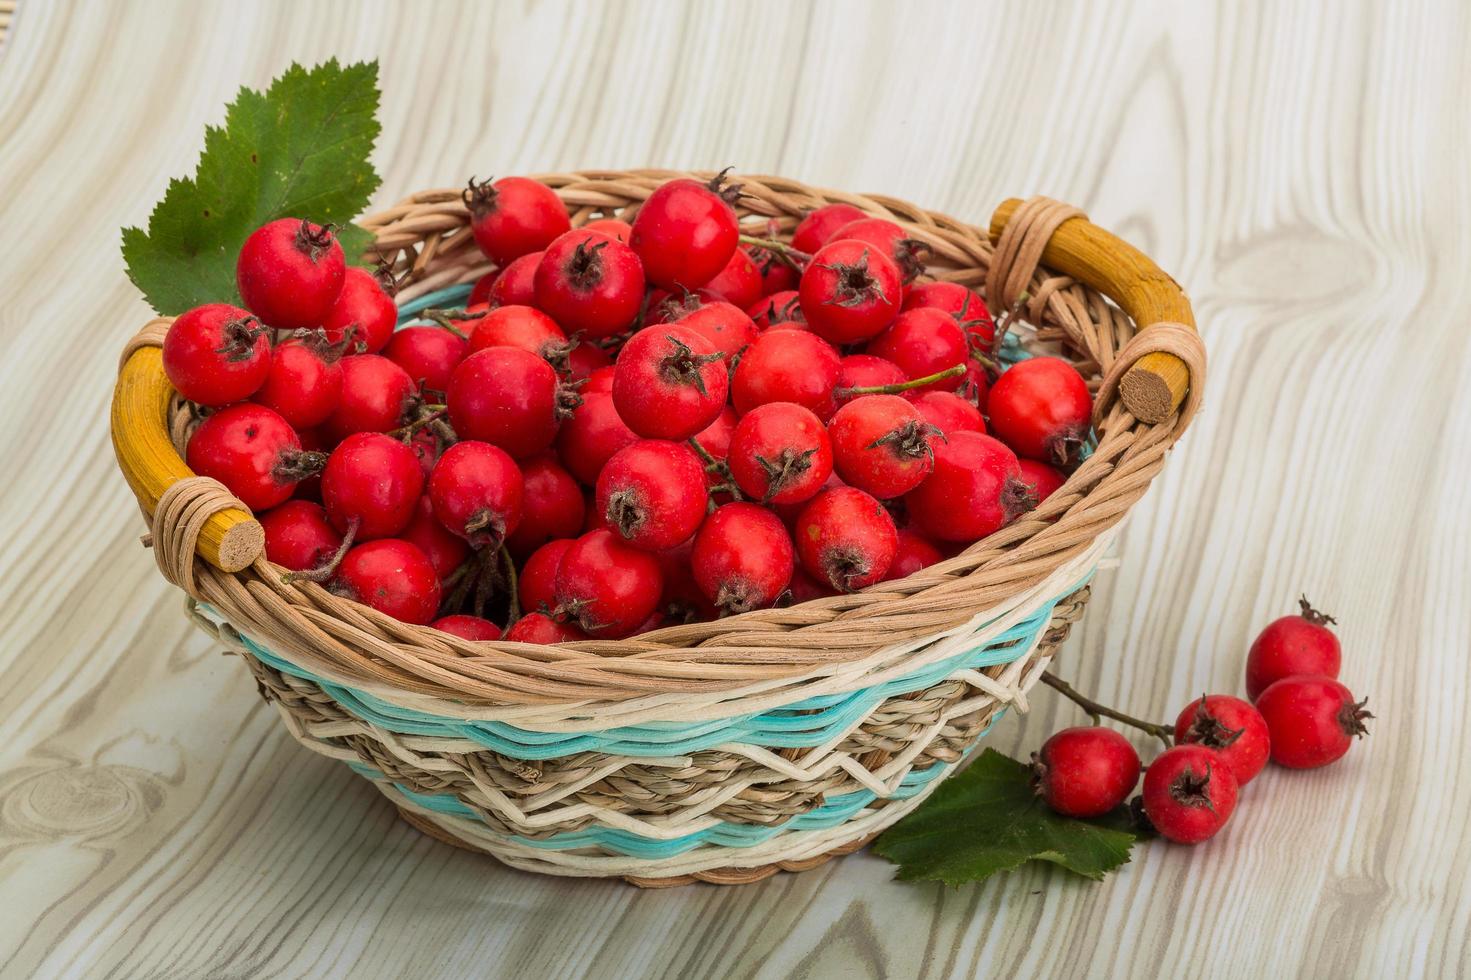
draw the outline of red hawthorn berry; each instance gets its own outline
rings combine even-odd
[[[900,528],[898,532],[898,542],[895,557],[885,577],[885,581],[902,579],[924,568],[943,560],[943,554],[934,544],[918,533],[908,528]]]
[[[252,397],[252,401],[272,409],[297,430],[312,428],[325,422],[335,410],[341,395],[342,375],[337,352],[321,338],[319,331],[317,335],[288,339],[276,347],[271,358],[271,367],[266,382]]]
[[[417,394],[417,387],[406,371],[395,363],[379,355],[366,354],[344,357],[340,362],[342,382],[337,406],[323,425],[329,437],[337,442],[355,433],[364,432],[386,433],[402,426]]]
[[[1199,744],[1215,750],[1226,764],[1230,766],[1238,784],[1242,787],[1252,780],[1266,764],[1270,748],[1269,728],[1260,713],[1246,701],[1226,695],[1209,695],[1193,701],[1182,710],[1175,723],[1174,733],[1177,744]]]
[[[503,640],[546,645],[588,639],[588,635],[571,623],[560,622],[549,615],[538,612],[532,612],[523,616],[513,624],[503,636]]]
[[[1303,596],[1300,600],[1301,614],[1281,617],[1265,627],[1253,643],[1248,654],[1245,679],[1248,695],[1254,702],[1274,681],[1297,674],[1316,675],[1337,678],[1341,667],[1341,647],[1338,639],[1329,626],[1335,622],[1334,618],[1315,610]]]
[[[1066,475],[1050,465],[1029,459],[1018,459],[1020,479],[1032,489],[1038,504],[1044,501],[1066,482]]]
[[[690,560],[694,578],[703,594],[721,610],[733,614],[771,606],[786,589],[791,578],[795,561],[793,544],[782,522],[770,511],[750,503],[734,502],[719,507],[704,523],[695,537]]]
[[[837,487],[822,491],[807,504],[797,518],[793,536],[801,564],[809,574],[839,591],[852,592],[881,581],[892,563],[898,548],[897,531],[889,512],[871,495],[850,487]]]
[[[535,273],[534,285],[536,306],[555,320],[564,330],[584,333],[593,340],[613,337],[627,330],[638,316],[643,300],[645,277],[639,258],[629,246],[600,233],[577,229],[564,234],[547,247]]]
[[[850,204],[836,203],[820,207],[806,214],[795,228],[792,239],[793,249],[813,255],[826,244],[838,229],[852,222],[866,217],[865,212]]]
[[[816,496],[833,471],[833,449],[828,433],[816,415],[799,405],[787,402],[774,402],[758,406],[739,419],[729,444],[726,460],[733,480],[743,493],[765,504],[790,504],[802,502]]]
[[[561,384],[554,369],[542,357],[514,347],[488,347],[470,355],[455,368],[447,391],[446,404],[451,426],[460,438],[486,442],[499,447],[518,459],[525,459],[551,447],[561,423],[581,401],[574,391]]]
[[[1221,829],[1230,817],[1237,799],[1238,783],[1231,769],[1214,750],[1200,745],[1179,745],[1164,752],[1151,763],[1145,773],[1142,797],[1143,809],[1150,822],[1164,838],[1178,843],[1193,844],[1208,839]]]
[[[835,231],[826,244],[847,240],[865,242],[895,262],[902,274],[904,283],[910,282],[924,270],[924,257],[932,250],[926,242],[912,236],[897,223],[881,218],[866,216],[843,225]]]
[[[677,326],[700,333],[710,343],[712,351],[722,354],[729,363],[758,338],[759,332],[752,319],[739,308],[726,301],[704,302],[692,309],[683,308],[671,321]]]
[[[450,634],[469,641],[493,641],[501,638],[502,632],[499,626],[489,620],[477,616],[462,614],[444,616],[429,624],[431,628]]]
[[[556,440],[556,452],[563,466],[585,485],[593,485],[606,462],[617,452],[641,438],[620,417],[611,394],[592,393],[588,395],[564,422]]]
[[[265,534],[266,557],[269,561],[292,571],[305,571],[323,566],[333,558],[342,542],[342,537],[330,523],[323,508],[319,504],[303,500],[288,500],[258,517]]]
[[[761,272],[752,257],[745,249],[737,248],[720,272],[701,287],[705,293],[743,309],[758,301],[763,294]]]
[[[356,433],[343,440],[331,453],[322,475],[322,494],[324,506],[334,526],[342,533],[353,531],[356,541],[397,536],[410,523],[424,487],[424,476],[416,454],[402,442],[380,433]]]
[[[667,289],[702,287],[721,272],[737,248],[739,237],[738,220],[732,204],[739,196],[739,185],[724,185],[726,170],[707,183],[686,179],[671,180],[657,188],[640,207],[632,225],[629,244],[641,260],[649,281]]]
[[[662,570],[657,557],[620,541],[614,533],[606,529],[589,532],[577,539],[564,555],[558,570],[555,589],[558,616],[567,616],[586,633],[599,638],[616,639],[631,635],[656,609],[663,589]]]
[[[742,355],[731,378],[731,400],[738,413],[745,414],[760,405],[775,402],[792,402],[810,410],[821,420],[830,419],[836,408],[835,391],[841,371],[840,356],[831,345],[811,332],[792,330],[771,330],[761,335]]]
[[[799,329],[806,329],[805,317],[802,311],[798,292],[794,288],[769,294],[745,310],[759,331],[784,327]]]
[[[406,623],[424,625],[434,620],[441,598],[441,589],[438,576],[429,560],[416,546],[400,539],[386,538],[360,544],[349,550],[338,567],[329,587],[332,591]]]
[[[498,548],[521,521],[524,492],[522,475],[514,460],[502,449],[489,443],[466,439],[458,442],[444,451],[430,475],[428,490],[435,517],[451,532],[462,537],[474,548]]]
[[[848,402],[833,416],[829,431],[832,440],[834,467],[843,481],[880,499],[894,499],[918,487],[935,468],[934,446],[945,438],[936,427],[927,422],[911,402],[897,395],[865,395]]]
[[[469,352],[467,342],[453,333],[438,326],[413,326],[397,331],[383,349],[383,356],[400,366],[417,385],[420,391],[445,392],[453,371]]]
[[[489,347],[501,346],[518,348],[540,356],[554,364],[571,350],[567,336],[552,318],[531,306],[517,305],[503,305],[487,312],[483,317],[474,322],[469,341],[469,352],[474,353]]]
[[[1140,760],[1132,745],[1118,732],[1101,726],[1067,728],[1053,734],[1032,757],[1033,783],[1037,792],[1053,810],[1065,816],[1085,819],[1101,816],[1122,805],[1139,780]]]
[[[973,290],[954,282],[933,282],[911,286],[901,309],[905,311],[921,307],[933,307],[948,313],[962,326],[974,345],[984,352],[989,352],[994,344],[995,324],[983,299]]]
[[[348,267],[345,271],[340,292],[322,322],[327,340],[334,345],[346,340],[351,352],[377,354],[387,345],[398,322],[398,310],[393,298],[385,291],[378,277],[362,268]]]
[[[163,366],[169,381],[184,398],[205,406],[221,406],[249,398],[266,383],[273,362],[268,332],[249,311],[223,303],[214,303],[194,308],[176,318],[169,328],[162,347]]]
[[[507,265],[498,276],[490,288],[485,301],[492,307],[516,305],[529,306],[535,304],[535,274],[544,254],[544,250],[538,250],[520,256]]]
[[[900,314],[890,327],[868,345],[867,352],[897,364],[909,381],[924,378],[966,362],[968,355],[966,340],[962,330],[950,316],[934,308],[922,307]],[[910,391],[913,398],[930,391],[954,391],[960,383],[956,378],[947,378]]]
[[[955,393],[943,391],[925,391],[912,400],[915,406],[924,418],[946,435],[962,431],[969,431],[985,434],[986,428],[980,410],[969,400]]]
[[[588,222],[582,226],[583,229],[598,232],[609,236],[623,243],[627,244],[632,231],[632,226],[628,223],[619,219],[611,218],[600,218]]]
[[[263,225],[248,236],[240,250],[236,266],[237,287],[246,307],[268,325],[283,329],[310,328],[322,325],[342,289],[346,267],[343,252],[330,226],[314,225],[298,218],[282,218]]]
[[[759,247],[751,246],[746,249],[755,263],[760,277],[761,295],[766,296],[788,291],[795,291],[799,282],[799,271],[794,265]]]
[[[677,546],[691,537],[705,518],[708,502],[703,464],[693,450],[683,443],[662,440],[646,439],[634,443],[615,454],[600,471],[596,488],[596,507],[610,529],[628,544],[646,551],[662,551]]]
[[[799,291],[801,305],[810,331],[835,344],[851,344],[870,340],[884,331],[895,320],[902,296],[902,278],[898,266],[882,252],[863,242],[849,240],[830,242],[815,255],[801,277]]]
[[[480,250],[497,264],[503,266],[524,255],[544,249],[559,236],[571,229],[568,212],[555,191],[543,184],[524,177],[507,177],[490,183],[478,183],[472,177],[462,197],[471,215],[471,231]]]
[[[1022,481],[1017,459],[1010,449],[991,437],[976,432],[954,432],[945,441],[932,444],[934,467],[931,476],[904,497],[913,527],[935,540],[970,543],[991,534],[1035,506],[1031,491]]]
[[[1003,372],[989,392],[987,403],[991,431],[1019,455],[1067,468],[1075,465],[1091,427],[1092,399],[1085,380],[1072,365],[1056,357],[1034,357],[1019,362]]]
[[[1374,716],[1364,709],[1367,699],[1356,701],[1348,688],[1332,678],[1295,675],[1274,682],[1259,697],[1256,704],[1270,733],[1272,762],[1291,768],[1314,768],[1326,765],[1342,757],[1357,738],[1367,733],[1364,721]]]
[[[464,538],[451,532],[434,515],[431,497],[426,493],[420,497],[410,521],[397,536],[419,548],[430,561],[443,584],[470,556],[470,547]]]
[[[512,554],[523,558],[553,539],[576,537],[580,533],[585,519],[585,503],[581,489],[573,475],[560,464],[555,454],[548,452],[527,459],[521,465],[524,489],[521,521],[505,541]]]
[[[701,333],[678,324],[663,324],[641,330],[627,342],[614,365],[613,399],[620,416],[632,430],[647,438],[681,440],[694,435],[716,421],[725,405],[728,389],[728,370],[719,351]]]
[[[551,540],[534,551],[525,561],[520,573],[518,584],[521,607],[530,612],[550,612],[555,606],[555,579],[563,556],[575,541],[571,537]]]
[[[299,481],[321,471],[324,461],[323,453],[302,451],[299,437],[286,421],[270,409],[250,403],[240,403],[220,410],[206,418],[194,432],[186,451],[188,467],[196,474],[216,479],[252,511],[263,512],[288,500]]]

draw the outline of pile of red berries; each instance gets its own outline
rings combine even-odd
[[[1251,646],[1246,663],[1246,689],[1253,703],[1228,695],[1206,695],[1184,707],[1173,726],[1174,745],[1156,757],[1144,771],[1142,796],[1136,799],[1136,811],[1164,838],[1180,843],[1197,843],[1214,835],[1230,819],[1240,790],[1262,770],[1268,760],[1289,768],[1315,768],[1334,762],[1347,752],[1354,739],[1366,733],[1364,721],[1372,717],[1337,678],[1341,664],[1340,641],[1328,627],[1335,620],[1314,610],[1304,597],[1299,615],[1284,616],[1267,625]],[[1140,759],[1131,744],[1118,732],[1097,726],[1065,729],[1051,736],[1033,758],[1037,792],[1059,813],[1079,818],[1097,817],[1122,805],[1139,781]]]
[[[997,328],[978,293],[954,282],[923,282],[925,247],[897,224],[837,203],[806,214],[789,241],[743,235],[733,205],[740,192],[720,176],[708,183],[677,178],[654,190],[631,224],[605,217],[573,230],[564,203],[545,185],[520,177],[470,185],[465,194],[474,240],[498,268],[475,283],[465,310],[425,310],[426,324],[398,329],[390,282],[348,265],[331,228],[286,218],[257,229],[240,250],[236,278],[245,309],[217,303],[187,311],[172,324],[163,351],[171,382],[204,416],[187,448],[190,468],[220,481],[261,517],[270,561],[401,620],[480,639],[561,640],[626,637],[652,628],[850,591],[911,574],[998,530],[1062,485],[1088,434],[1092,405],[1086,382],[1066,360],[1039,356],[999,369]]]

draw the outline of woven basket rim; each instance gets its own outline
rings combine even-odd
[[[1041,507],[951,558],[908,577],[853,593],[701,623],[666,627],[625,640],[593,640],[546,646],[497,641],[470,642],[424,627],[407,625],[310,583],[282,584],[279,569],[263,560],[233,576],[202,564],[180,585],[274,646],[361,680],[365,689],[399,689],[461,702],[533,704],[615,701],[686,691],[710,694],[741,688],[760,678],[796,682],[819,665],[857,661],[886,647],[964,624],[977,612],[1039,584],[1119,522],[1146,489],[1189,418],[1154,424],[1139,422],[1115,401],[1096,418],[1097,444],[1092,454]],[[985,231],[895,198],[816,189],[784,177],[740,176],[745,194],[737,207],[743,218],[773,219],[788,233],[800,213],[823,203],[843,202],[898,222],[931,246],[933,278],[960,282],[982,291],[994,251]],[[459,189],[421,190],[361,222],[376,235],[376,247],[409,281],[400,301],[455,283],[471,282],[490,267],[473,246]],[[1029,302],[1021,311],[1039,343],[1063,343],[1094,386],[1136,330],[1131,320],[1097,291],[1039,266],[1027,277]],[[674,177],[709,178],[710,172],[665,170],[597,171],[535,175],[561,196],[577,225],[602,214],[628,217],[653,188]]]

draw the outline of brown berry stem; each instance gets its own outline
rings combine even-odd
[[[763,249],[800,272],[811,260],[813,255],[793,248],[789,245],[778,240],[746,235],[741,235],[738,240],[743,244]]]
[[[1302,617],[1315,625],[1324,626],[1331,624],[1336,624],[1336,618],[1316,610],[1303,594],[1299,600],[1300,608]]]
[[[474,320],[486,317],[487,311],[470,312],[466,310],[430,308],[424,310],[418,315],[422,318],[464,340],[468,340],[469,336],[454,325],[455,321]]]
[[[1040,680],[1080,706],[1096,725],[1100,723],[1101,718],[1105,717],[1136,728],[1160,739],[1168,749],[1173,745],[1172,730],[1169,726],[1150,722],[1128,715],[1095,701],[1079,692],[1067,682],[1049,671],[1043,671]]]
[[[513,623],[520,618],[519,603],[519,586],[515,563],[506,546],[502,545],[499,552],[507,582],[508,594],[508,608],[507,623]]]
[[[391,437],[398,438],[401,442],[409,443],[421,429],[432,426],[443,419],[448,410],[443,406],[426,406],[421,409],[422,414],[402,427],[392,430],[388,433]]]
[[[708,467],[718,467],[722,464],[707,450],[699,443],[696,437],[690,437],[687,441]]]
[[[292,584],[299,581],[323,582],[331,578],[352,545],[359,526],[359,521],[354,519],[349,524],[345,535],[337,551],[327,562],[316,568],[289,572],[282,576],[282,584]]]
[[[885,385],[836,388],[836,395],[841,399],[874,394],[897,394],[948,379],[958,377],[964,374],[966,369],[964,364],[956,364],[949,368],[917,379]]]

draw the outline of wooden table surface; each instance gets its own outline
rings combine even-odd
[[[658,3],[561,4],[91,3],[21,0],[0,55],[0,209],[8,242],[0,273],[0,975],[149,976],[1067,976],[1465,976],[1470,971],[1471,773],[1471,262],[1471,14],[1464,4]],[[242,82],[262,86],[290,60],[382,59],[381,205],[415,188],[460,184],[467,176],[594,166],[736,167],[862,191],[881,190],[980,223],[1003,197],[1043,192],[1077,204],[1154,256],[1190,290],[1212,355],[1207,409],[1131,521],[1058,670],[1113,704],[1163,719],[1200,691],[1236,691],[1249,639],[1303,591],[1340,618],[1348,681],[1379,717],[1344,763],[1311,773],[1270,770],[1251,786],[1227,833],[1197,849],[1152,845],[1101,886],[1038,867],[962,890],[891,882],[892,866],[866,853],[750,887],[663,891],[527,876],[421,838],[365,781],[293,744],[238,662],[210,649],[137,541],[142,525],[109,452],[105,415],[119,346],[150,314],[121,269],[118,228],[143,222],[171,176],[191,173],[204,133]],[[1031,716],[1005,720],[990,744],[1022,754],[1080,713],[1039,689]]]

